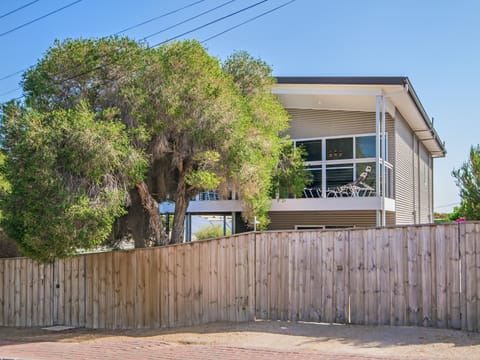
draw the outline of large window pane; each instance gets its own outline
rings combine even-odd
[[[297,141],[296,144],[297,147],[303,147],[305,150],[307,154],[306,155],[306,161],[322,161],[322,141],[320,140],[313,140],[309,141]]]
[[[220,214],[218,215],[191,215],[191,239],[194,241],[220,237],[227,236],[232,234],[232,215],[227,215]]]
[[[353,181],[353,164],[349,165],[345,165],[337,166],[332,165],[327,167],[327,175],[326,173],[327,179],[327,189],[331,189],[339,186],[344,185]]]
[[[353,138],[339,138],[337,139],[327,139],[326,144],[327,160],[353,159]]]
[[[359,158],[364,158],[375,157],[376,151],[376,149],[375,136],[362,136],[356,138],[356,157]]]
[[[305,188],[303,193],[303,197],[308,198],[320,198],[322,195],[322,169],[320,168],[313,168],[313,167],[308,169],[312,176],[312,182]]]
[[[321,188],[322,186],[322,170],[318,168],[309,168],[311,169],[307,169],[311,172],[312,176],[312,183],[308,186],[312,187]]]
[[[357,180],[361,180],[370,187],[375,188],[376,178],[376,167],[374,162],[370,163],[361,163],[357,164],[356,172],[357,176]]]

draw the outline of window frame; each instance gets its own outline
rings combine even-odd
[[[358,178],[357,169],[357,164],[368,163],[376,163],[376,156],[359,158],[357,156],[357,138],[366,137],[376,137],[376,133],[361,133],[363,134],[342,135],[318,137],[304,138],[293,139],[295,149],[298,142],[315,141],[321,141],[322,155],[322,159],[313,161],[305,161],[306,168],[310,168],[321,169],[322,173],[322,197],[326,197],[327,191],[327,178],[326,174],[328,165],[344,165],[353,167],[353,176],[352,181]],[[352,138],[353,154],[353,158],[349,159],[327,160],[327,140],[334,139],[341,139],[344,138]],[[379,157],[380,163],[385,162],[386,167],[393,169],[393,165],[388,160],[389,156],[388,145],[388,131],[385,134],[386,145],[385,160]]]

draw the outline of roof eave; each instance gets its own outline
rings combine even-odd
[[[276,78],[278,84],[318,85],[351,85],[390,86],[395,85],[404,87],[407,86],[409,97],[417,109],[426,126],[430,132],[438,147],[438,150],[431,154],[435,157],[444,157],[446,153],[445,145],[441,140],[417,95],[408,77],[403,76],[383,77],[301,77],[280,76]]]

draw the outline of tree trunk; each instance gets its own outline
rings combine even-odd
[[[182,243],[184,238],[184,225],[185,221],[186,213],[189,203],[189,199],[187,195],[187,185],[185,181],[185,177],[181,175],[179,177],[176,193],[174,219],[171,239],[170,244]]]
[[[167,237],[164,230],[158,204],[153,198],[149,192],[148,188],[145,182],[141,182],[136,185],[136,188],[140,197],[143,207],[148,219],[148,229],[149,237],[153,242],[157,246],[166,244],[167,240]]]
[[[118,237],[130,235],[134,239],[135,248],[142,248],[153,245],[157,246],[166,244],[168,240],[164,230],[157,202],[151,196],[145,182],[137,183],[135,188],[130,191],[131,204],[128,208],[128,213],[118,220],[118,230],[115,236]]]

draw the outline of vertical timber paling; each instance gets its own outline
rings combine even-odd
[[[47,326],[54,323],[92,328],[152,328],[194,325],[221,320],[242,321],[258,318],[268,320],[297,320],[365,324],[429,326],[480,331],[480,223],[468,222],[460,224],[429,225],[375,229],[285,231],[241,234],[226,238],[158,248],[83,255],[46,264],[26,259],[0,259],[0,326]]]

